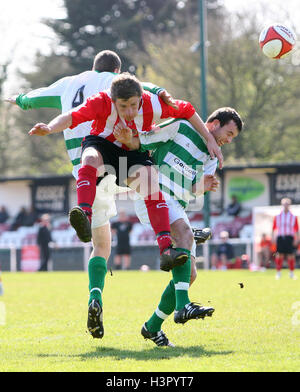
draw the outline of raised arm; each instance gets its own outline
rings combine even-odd
[[[187,119],[207,142],[207,148],[209,152],[212,159],[217,157],[219,161],[219,168],[222,169],[223,165],[223,156],[221,151],[215,139],[209,131],[204,123],[200,117],[195,110],[192,104],[188,102],[179,100],[174,100],[179,109],[175,109],[167,105],[160,99],[161,108],[162,108],[161,118],[166,118],[170,117],[177,118],[182,118]]]
[[[207,148],[209,152],[212,159],[217,158],[219,162],[219,168],[222,169],[223,167],[223,156],[221,150],[212,134],[210,133],[205,124],[197,113],[198,112],[195,112],[192,117],[191,116],[188,120],[199,133],[199,134],[203,136],[207,142]]]
[[[15,97],[12,97],[4,100],[7,102],[18,105],[21,109],[25,110],[32,109],[36,109],[44,107],[62,109],[61,96],[63,92],[71,77],[64,77],[49,86],[33,90],[25,94],[20,94]]]
[[[161,87],[155,85],[151,83],[146,82],[142,82],[143,89],[146,91],[148,91],[153,94],[157,95],[161,98],[163,102],[169,106],[174,107],[172,108],[178,109],[178,107],[175,100],[168,91]]]
[[[42,136],[46,136],[52,134],[61,132],[72,125],[72,116],[70,112],[68,112],[60,115],[56,117],[47,124],[42,123],[38,123],[27,133],[31,136],[35,135]]]

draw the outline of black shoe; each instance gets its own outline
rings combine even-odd
[[[104,335],[103,318],[103,311],[101,306],[98,301],[94,299],[89,306],[88,310],[88,314],[87,327],[90,334],[95,338],[101,339]]]
[[[194,303],[189,303],[184,306],[186,307],[174,312],[174,319],[175,323],[179,323],[183,324],[192,319],[197,319],[201,318],[203,319],[207,316],[211,317],[215,309],[211,307],[206,307],[198,305]]]
[[[212,233],[210,228],[198,229],[193,228],[192,230],[194,237],[195,240],[197,245],[205,242],[212,237]]]
[[[78,206],[75,207],[70,210],[69,215],[69,220],[71,225],[75,230],[79,239],[83,242],[90,242],[92,237],[91,226],[90,222],[84,210]]]
[[[175,267],[178,266],[185,264],[188,259],[188,257],[187,253],[180,251],[179,251],[172,247],[169,247],[164,250],[160,256],[160,269],[164,271],[169,271]]]
[[[145,340],[146,339],[150,339],[158,346],[164,346],[175,347],[168,339],[163,331],[161,330],[157,332],[152,333],[148,331],[145,324],[144,324],[142,328],[141,333]]]

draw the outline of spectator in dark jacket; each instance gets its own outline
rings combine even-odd
[[[234,195],[232,195],[232,199],[230,204],[228,205],[227,210],[227,214],[231,216],[238,216],[241,211],[241,206],[237,199],[238,198]]]
[[[0,209],[0,224],[3,223],[5,223],[9,217],[9,215],[5,207],[6,206],[1,206]]]
[[[52,240],[51,233],[50,216],[48,214],[44,214],[41,218],[40,226],[37,237],[37,244],[39,245],[40,251],[41,267],[40,265],[39,271],[47,271],[48,269],[48,263],[50,256],[50,249],[49,244]]]
[[[25,207],[21,207],[20,211],[19,211],[14,220],[11,226],[11,229],[9,230],[13,231],[17,230],[19,227],[24,226],[27,214],[26,208]]]

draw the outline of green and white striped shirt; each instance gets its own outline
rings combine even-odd
[[[63,113],[67,112],[80,105],[89,97],[102,91],[109,89],[113,79],[117,74],[109,72],[86,71],[77,75],[65,77],[57,81],[48,87],[37,89],[25,94],[21,94],[17,97],[16,102],[23,110],[34,109],[44,107],[55,108],[59,109]],[[67,151],[73,167],[72,173],[77,180],[78,172],[81,166],[81,153],[82,151],[81,144],[84,137],[90,134],[91,126],[92,122],[86,122],[79,125],[72,130],[68,128],[64,130],[64,135]],[[162,89],[150,83],[142,83],[144,89],[158,95]]]
[[[187,120],[175,119],[165,122],[159,125],[159,131],[144,132],[139,134],[141,144],[140,151],[152,150],[154,163],[158,166],[159,172],[159,178],[161,190],[178,200],[185,209],[190,201],[196,197],[192,192],[192,186],[199,181],[203,174],[214,174],[218,163],[217,158],[211,159],[210,155],[207,149],[206,141],[202,137]]]

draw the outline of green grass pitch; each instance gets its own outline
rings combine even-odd
[[[283,271],[281,280],[276,281],[274,269],[263,273],[243,270],[227,271],[199,271],[197,280],[190,289],[191,300],[215,306],[214,316],[203,320],[193,320],[183,325],[174,324],[172,316],[164,323],[163,328],[170,340],[175,344],[175,348],[158,348],[149,340],[144,340],[140,334],[141,326],[150,316],[158,304],[162,292],[172,275],[159,271],[115,271],[112,277],[108,272],[104,293],[104,321],[105,335],[102,340],[94,340],[86,331],[88,292],[87,274],[82,272],[22,273],[2,273],[4,295],[0,297],[0,372],[22,371],[103,372],[208,372],[246,372],[300,371],[300,280],[290,280],[287,269]],[[244,288],[239,287],[242,281]]]

